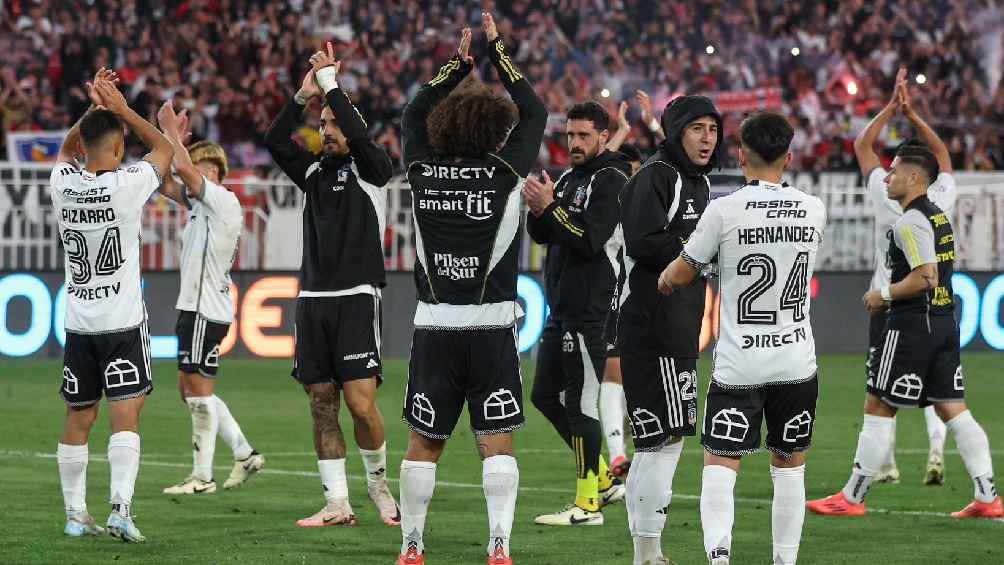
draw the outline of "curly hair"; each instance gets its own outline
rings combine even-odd
[[[435,106],[426,119],[429,141],[435,153],[439,155],[453,157],[481,158],[490,152],[497,151],[504,141],[518,118],[518,111],[514,103],[507,98],[494,93],[483,83],[471,80],[455,90]]]

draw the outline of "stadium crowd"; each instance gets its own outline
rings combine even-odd
[[[634,142],[646,153],[654,142],[634,101],[636,88],[649,92],[657,112],[674,94],[732,92],[780,88],[782,111],[797,121],[794,170],[855,170],[852,140],[884,102],[899,64],[908,66],[918,107],[948,142],[955,168],[962,170],[1004,169],[1004,89],[1000,88],[1004,29],[1002,11],[992,0],[775,2],[766,0],[665,2],[638,0],[518,0],[487,7],[500,13],[499,29],[515,58],[544,98],[552,119],[538,161],[556,169],[569,163],[560,119],[570,105],[588,98],[604,99],[613,115],[620,100],[629,100]],[[453,48],[458,28],[477,21],[482,7],[446,1],[391,0],[380,2],[337,0],[274,2],[247,0],[10,0],[0,3],[0,123],[0,155],[5,155],[5,132],[67,128],[88,107],[83,82],[103,65],[116,69],[132,107],[151,118],[162,100],[172,97],[191,114],[195,137],[221,140],[236,166],[270,166],[263,138],[268,125],[305,72],[304,60],[325,40],[335,38],[343,65],[339,80],[352,95],[377,139],[399,163],[401,108]],[[318,150],[316,103],[299,135],[304,145]],[[725,114],[730,153],[734,147],[741,110]],[[883,140],[890,147],[901,140],[903,130],[892,126]],[[474,45],[474,55],[483,54],[484,45]]]

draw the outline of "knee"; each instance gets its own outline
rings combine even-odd
[[[71,421],[73,427],[80,431],[89,432],[95,423],[96,422],[98,413],[96,404],[94,405],[80,410],[74,409],[73,411]]]
[[[359,421],[368,421],[379,416],[379,411],[374,398],[354,398],[350,399],[346,398],[346,404],[354,420]]]
[[[333,385],[310,385],[304,387],[310,403],[312,413],[316,417],[334,415],[337,422],[337,414],[339,406],[339,400],[337,392]]]

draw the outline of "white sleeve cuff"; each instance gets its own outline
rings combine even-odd
[[[337,73],[334,66],[327,66],[314,73],[318,84],[326,95],[330,91],[338,88],[338,84],[336,78]]]

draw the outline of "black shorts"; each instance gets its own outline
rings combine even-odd
[[[302,384],[334,383],[339,385],[347,381],[377,376],[378,384],[382,379],[382,365],[380,352],[381,336],[381,315],[380,298],[370,294],[356,294],[347,296],[325,297],[302,297],[297,299],[295,326],[295,345],[293,377]]]
[[[866,379],[871,379],[877,370],[877,366],[873,367],[871,362],[874,354],[877,350],[881,348],[885,338],[885,327],[888,315],[886,310],[874,315],[870,316],[868,334],[869,339],[868,344],[868,353],[866,357]]]
[[[228,333],[230,325],[210,321],[196,312],[186,311],[179,311],[175,332],[178,339],[178,367],[180,371],[193,374],[197,373],[207,378],[215,378],[219,368],[220,350],[220,345]]]
[[[584,415],[595,420],[599,420],[599,391],[606,360],[603,338],[604,327],[598,323],[564,323],[548,319],[538,349],[533,393],[534,398],[551,399],[548,404],[556,403],[559,398],[570,416]]]
[[[959,330],[953,316],[931,316],[910,313],[889,315],[881,346],[874,351],[869,364],[874,370],[867,383],[867,390],[892,406],[903,408],[925,406],[935,403],[960,401],[964,399],[965,385],[960,360]]]
[[[624,353],[620,356],[624,390],[635,451],[657,451],[680,436],[692,436],[696,434],[697,403],[697,359],[656,356],[640,356]]]
[[[111,401],[127,399],[150,394],[153,388],[150,361],[150,339],[145,321],[140,327],[120,332],[97,334],[82,334],[66,331],[63,376],[60,393],[67,405],[77,407],[92,405],[99,401],[103,394]]]
[[[447,439],[452,434],[466,401],[472,430],[477,435],[508,433],[522,427],[524,419],[522,383],[515,328],[463,330],[419,329],[414,331],[409,369],[409,376],[403,411],[403,420],[413,431],[433,439]]]
[[[617,297],[615,294],[611,309],[608,313],[605,323],[603,338],[605,344],[606,354],[606,358],[616,358],[621,356],[617,332],[618,320]]]
[[[726,388],[712,379],[707,394],[701,442],[707,452],[724,457],[739,457],[754,453],[760,448],[762,420],[766,420],[767,433],[766,448],[784,459],[790,458],[794,453],[807,450],[811,443],[818,392],[818,380],[814,375],[808,381],[774,384],[753,388]]]

